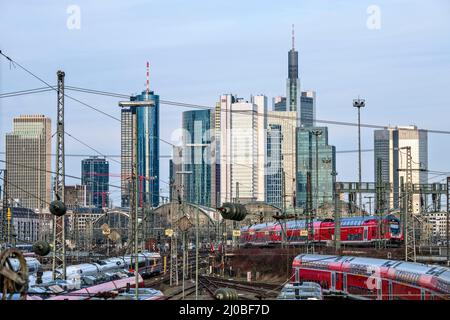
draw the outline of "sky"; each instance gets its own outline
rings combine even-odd
[[[291,45],[291,25],[295,24],[296,48],[299,52],[299,74],[302,90],[314,90],[317,94],[317,119],[356,122],[358,117],[351,101],[359,96],[367,101],[361,115],[362,123],[382,125],[416,125],[422,129],[449,130],[450,48],[450,2],[446,0],[354,0],[234,1],[131,0],[127,1],[0,1],[0,50],[48,82],[55,84],[57,70],[64,70],[66,85],[130,94],[139,92],[145,88],[145,61],[150,61],[150,86],[161,99],[204,105],[213,107],[221,94],[232,93],[248,99],[251,94],[264,94],[270,98],[285,94],[287,71],[287,53]],[[120,123],[66,98],[65,105],[65,126],[67,132],[105,154],[120,155]],[[12,119],[22,114],[43,114],[56,119],[56,95],[47,93],[0,99],[0,159],[4,159],[4,135],[12,130]],[[43,87],[40,82],[0,57],[0,93]],[[450,134],[430,134],[428,138],[430,171],[449,171]],[[357,149],[357,127],[329,125],[329,143],[336,146],[337,151]],[[161,105],[161,138],[171,140],[172,132],[181,126],[181,113],[189,109]],[[337,153],[338,181],[358,181],[357,153]],[[118,99],[71,92],[69,94],[120,119]],[[373,181],[374,163],[372,152],[364,152],[362,160],[362,181]],[[66,136],[66,154],[95,154],[91,149]],[[66,174],[81,176],[81,157],[66,157]],[[362,149],[373,149],[373,129],[362,128]],[[168,159],[162,158],[160,178],[168,182]],[[161,142],[160,151],[161,155],[171,155],[171,146]],[[110,160],[110,172],[120,175],[120,164]],[[115,205],[119,205],[120,193],[116,188],[111,195]],[[79,26],[74,20],[73,5],[79,12]],[[119,185],[119,176],[111,177],[111,184]],[[162,193],[167,193],[168,185],[161,183]],[[65,184],[74,184],[79,181],[67,179]],[[430,180],[439,181],[443,175]]]

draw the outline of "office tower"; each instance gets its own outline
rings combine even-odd
[[[81,165],[81,172],[82,176],[81,183],[86,186],[87,196],[87,206],[90,206],[98,208],[103,208],[108,207],[109,201],[109,162],[104,158],[100,158],[95,156],[82,160]]]
[[[303,127],[311,127],[315,126],[316,112],[316,95],[315,91],[303,91],[302,90],[301,95],[300,120],[300,126]]]
[[[122,207],[130,207],[130,195],[131,179],[133,158],[137,151],[137,174],[138,178],[137,189],[138,203],[139,207],[147,204],[153,207],[158,206],[159,202],[159,96],[155,95],[153,91],[143,91],[142,94],[131,97],[130,103],[123,105],[121,111],[121,167]],[[137,135],[137,150],[135,146],[136,142],[135,138]],[[147,102],[144,104],[139,104],[139,102]],[[148,105],[149,101],[152,105]]]
[[[336,152],[334,146],[328,145],[328,127],[313,127],[311,128],[297,128],[297,148],[296,152],[297,156],[297,206],[305,209],[307,204],[307,173],[310,172],[311,176],[311,182],[312,208],[317,209],[326,204],[332,204],[334,192],[333,179],[331,173],[335,171],[336,166],[335,161],[335,156]]]
[[[273,111],[286,111],[286,97],[278,96],[276,97],[274,97],[272,101],[273,109]]]
[[[288,76],[287,80],[286,111],[299,111],[299,101],[300,85],[300,81],[298,77],[298,53],[295,49],[295,45],[294,26],[292,28],[292,49],[288,53]]]
[[[264,175],[265,149],[265,131],[267,124],[266,116],[267,108],[267,97],[261,95],[253,96],[250,102],[239,99],[229,94],[221,96],[220,103],[220,181],[221,185],[220,189],[221,203],[233,201],[236,197],[245,202],[257,200],[264,201],[265,194],[264,189],[265,180]]]
[[[427,131],[419,129],[415,126],[399,126],[386,129],[374,131],[374,159],[375,179],[377,179],[377,159],[381,159],[381,175],[383,184],[387,182],[392,184],[391,194],[390,192],[388,207],[391,209],[400,209],[400,180],[402,176],[406,184],[406,149],[401,149],[408,146],[411,147],[412,167],[412,184],[423,184],[428,183],[428,177],[427,173],[428,165],[428,152]],[[421,205],[420,194],[413,194],[413,213],[417,213],[421,211]]]
[[[297,113],[294,111],[272,111],[268,112],[267,119],[268,126],[273,125],[279,125],[281,128],[281,134],[282,138],[281,145],[281,152],[282,156],[281,159],[282,169],[284,172],[284,180],[285,207],[290,208],[294,207],[296,185],[295,181],[296,177],[296,127],[297,121],[296,117]]]
[[[65,204],[68,209],[73,210],[77,208],[83,207],[87,207],[88,195],[87,190],[87,186],[85,185],[66,185],[64,189],[65,196],[64,197]]]
[[[212,194],[215,194],[213,171],[215,171],[215,156],[212,152],[211,141],[214,137],[214,132],[210,129],[214,123],[214,113],[209,110],[195,110],[182,113],[183,141],[183,164],[184,184],[183,186],[186,190],[186,202],[193,203],[205,206],[211,206],[212,200]]]
[[[283,198],[284,194],[283,189],[283,181],[282,158],[282,130],[281,125],[273,124],[268,124],[267,133],[267,145],[266,154],[267,156],[265,182],[266,202],[281,209],[283,208]]]
[[[221,103],[217,102],[215,107],[214,116],[215,121],[214,122],[214,140],[211,144],[213,149],[211,153],[214,153],[215,166],[215,170],[213,174],[213,179],[215,183],[214,185],[215,189],[215,193],[212,197],[212,207],[219,207],[221,203],[221,181],[220,162],[221,158],[220,157],[220,148],[221,126],[221,111],[220,113]]]
[[[51,200],[51,119],[42,115],[23,115],[13,119],[13,132],[6,134],[6,164],[8,187],[8,198],[19,204],[23,207],[34,209],[47,208]]]

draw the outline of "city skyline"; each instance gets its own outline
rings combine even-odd
[[[52,84],[57,70],[61,65],[67,74],[66,83],[127,94],[139,92],[145,85],[145,61],[150,60],[150,87],[163,98],[215,107],[216,96],[224,92],[238,92],[243,95],[263,93],[270,99],[278,95],[285,95],[286,67],[286,52],[291,48],[291,24],[296,24],[296,49],[299,53],[299,73],[302,90],[315,90],[317,95],[317,119],[356,122],[356,116],[350,101],[359,94],[367,100],[367,107],[362,112],[362,122],[386,125],[404,125],[415,124],[421,129],[445,129],[446,110],[444,106],[443,94],[449,82],[447,77],[435,77],[449,69],[450,62],[444,54],[449,45],[440,41],[448,22],[442,19],[450,7],[441,0],[424,5],[417,2],[392,4],[380,0],[379,5],[382,11],[382,26],[380,30],[369,30],[366,25],[368,3],[355,6],[325,2],[296,6],[292,3],[274,13],[275,19],[269,31],[264,33],[249,25],[241,15],[227,16],[218,22],[212,22],[207,15],[194,15],[198,20],[185,19],[180,25],[191,25],[191,39],[200,46],[194,49],[182,38],[187,34],[168,28],[174,44],[179,46],[176,51],[156,34],[159,45],[140,45],[131,50],[120,49],[104,59],[98,60],[113,43],[103,45],[103,50],[93,50],[87,61],[85,54],[75,46],[82,39],[95,39],[106,32],[102,24],[91,21],[92,7],[88,3],[80,1],[82,22],[80,30],[68,30],[65,24],[67,16],[65,5],[53,5],[38,18],[26,12],[19,18],[28,20],[19,26],[23,32],[38,32],[31,29],[33,23],[49,14],[60,12],[60,19],[52,19],[41,27],[45,29],[60,24],[61,30],[54,31],[67,37],[59,55],[50,60],[45,56],[47,48],[37,52],[31,57],[26,51],[20,51],[21,44],[6,34],[0,49],[13,56]],[[120,154],[120,143],[111,144],[110,140],[120,142],[120,125],[89,111],[83,112],[82,106],[67,101],[67,131],[85,141],[90,141],[87,127],[97,139],[91,143],[104,154]],[[31,113],[35,104],[42,106],[38,111],[54,119],[56,107],[53,94],[45,93],[0,100],[1,116],[1,134],[9,132],[11,119],[18,114]],[[357,163],[357,153],[339,154],[343,150],[355,150],[357,146],[356,127],[329,125],[330,143],[336,145],[338,180],[356,180],[356,170],[342,163]],[[0,92],[5,92],[40,87],[39,83],[2,61],[0,65],[2,77]],[[220,35],[228,38],[237,30],[245,32],[235,45],[240,46],[239,54],[224,56],[217,49],[215,62],[198,58],[212,51],[200,51],[209,46],[218,49],[223,46]],[[440,145],[448,141],[448,135],[429,134],[429,168],[437,171],[445,169],[445,162],[441,158]],[[175,123],[177,127],[161,126],[161,138],[169,140],[173,130],[181,126],[181,114],[186,108],[163,106],[161,110],[161,123]],[[78,98],[118,117],[117,99],[97,97],[71,93]],[[364,152],[363,157],[363,180],[373,180],[373,152]],[[94,155],[91,150],[68,137],[66,153]],[[372,129],[362,128],[362,149],[373,149]],[[81,158],[67,157],[67,173],[79,176],[79,165]],[[336,14],[328,14],[329,22],[326,26],[310,23],[323,16],[323,6],[336,10]],[[413,113],[424,106],[441,114],[436,120]],[[124,5],[125,15],[132,16],[141,14],[125,9],[147,6],[139,1]],[[96,115],[105,126],[92,126],[84,121],[84,115]],[[113,6],[106,9],[110,19],[102,18],[114,30],[114,18],[118,13]],[[419,28],[414,22],[417,11],[433,17],[433,21],[424,19]],[[270,4],[259,8],[253,17],[265,17],[271,9]],[[161,161],[161,179],[168,181],[168,161]],[[217,35],[205,37],[205,22],[210,22]],[[161,144],[161,155],[170,155],[172,150],[169,145]],[[354,47],[351,40],[358,40],[361,45],[358,53],[349,54]],[[253,3],[245,4],[229,3],[228,6],[244,9],[251,7]],[[171,67],[161,58],[169,53],[175,63]],[[230,74],[237,68],[244,73],[237,79]],[[111,172],[120,173],[120,167],[111,162]],[[15,8],[13,4],[7,4],[2,16]],[[120,192],[112,195],[115,204],[120,203]],[[1,16],[0,29],[10,18]],[[168,195],[168,186],[160,184],[164,194]],[[253,55],[255,50],[263,50],[261,57]],[[90,68],[88,79],[80,75]],[[245,44],[242,39],[254,39],[250,44]],[[118,71],[119,63],[129,67]],[[363,78],[356,74],[362,68]],[[261,28],[265,25],[257,22],[256,27]],[[186,73],[192,78],[187,84]],[[48,41],[36,35],[38,41]],[[120,181],[114,180],[110,182],[117,185]],[[76,184],[69,179],[66,184]],[[126,58],[130,53],[134,59]],[[4,140],[0,145],[4,151]],[[89,48],[89,42],[82,48]]]
[[[450,0],[287,0],[280,2],[254,0],[204,1],[161,0],[59,1],[44,0],[37,2],[4,1],[0,6],[0,292],[1,300],[136,300],[197,300],[174,308],[161,307],[165,316],[206,318],[237,317],[276,318],[287,311],[281,300],[363,301],[368,300],[450,300],[450,113],[448,93],[450,86]],[[223,300],[222,306],[210,305],[213,300]],[[314,310],[323,317],[328,311]],[[270,300],[280,300],[273,308]]]

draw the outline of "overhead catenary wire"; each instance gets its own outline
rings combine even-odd
[[[124,98],[128,99],[133,96],[124,94],[78,87],[72,86],[65,86],[65,89],[83,93],[86,93],[100,95],[118,98]],[[204,105],[166,100],[159,100],[160,104],[189,108],[207,110],[213,110],[216,108]],[[49,86],[48,90],[44,87],[18,91],[0,94],[0,99],[22,95],[42,92],[55,90],[55,87]],[[314,119],[315,123],[320,123],[332,125],[351,126],[358,126],[358,124],[354,122],[322,119]],[[270,118],[276,118],[280,119],[293,120],[293,117],[282,115],[270,115],[253,112],[251,113],[260,116],[264,116]],[[81,101],[73,97],[65,95],[69,98],[104,114],[114,118],[119,121],[119,119],[111,115]],[[387,129],[392,126],[387,125],[365,124],[361,124],[361,127],[376,129]],[[450,134],[449,130],[429,129],[419,129],[430,133],[443,134]],[[246,111],[228,110],[221,110],[221,112],[240,113],[246,114],[251,112]],[[296,117],[295,120],[301,121],[301,117]],[[19,67],[23,68],[20,64]]]

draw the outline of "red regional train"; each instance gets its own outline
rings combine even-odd
[[[314,282],[320,284],[323,290],[327,292],[347,295],[354,298],[378,300],[450,300],[450,268],[446,267],[401,261],[360,257],[311,254],[302,254],[294,258],[292,282]]]
[[[391,244],[397,245],[403,241],[403,234],[399,219],[393,215],[387,215],[380,220],[378,216],[350,217],[341,218],[341,243],[353,245],[368,245],[375,241],[383,240]],[[308,230],[306,220],[291,220],[283,224],[283,229],[287,237],[286,242],[291,245],[304,244],[307,240],[316,243],[325,243],[334,240],[335,222],[331,219],[315,220],[312,222],[313,226],[313,234],[308,234]],[[281,243],[282,239],[282,225],[278,222],[271,222],[241,227],[240,244],[246,246],[268,246]]]

